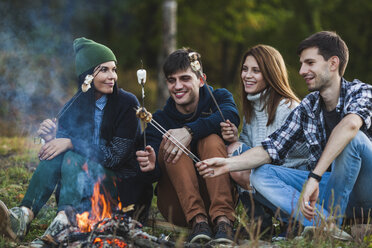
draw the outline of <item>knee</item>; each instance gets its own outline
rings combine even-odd
[[[253,187],[258,188],[260,187],[266,177],[270,176],[270,165],[266,165],[266,164],[252,170],[250,177],[250,181]]]
[[[351,151],[353,154],[360,153],[364,152],[364,151],[368,145],[371,147],[371,142],[367,136],[366,134],[361,131],[358,131],[358,133],[356,135],[349,143],[344,149],[343,152]]]
[[[235,153],[240,154],[239,151],[239,147],[240,149],[241,143],[239,142],[234,142],[227,146],[227,154],[228,152],[229,156],[231,155],[235,156]],[[235,152],[236,151],[238,152]]]
[[[251,170],[246,170],[242,171],[230,172],[230,175],[233,180],[240,186],[245,189],[250,189],[250,178]]]
[[[198,145],[198,151],[205,150],[203,149],[214,150],[222,150],[226,152],[226,148],[224,143],[221,137],[215,134],[212,134],[208,136],[199,140]]]

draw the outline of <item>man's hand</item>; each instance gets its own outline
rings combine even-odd
[[[175,138],[177,140],[185,147],[189,146],[190,142],[191,144],[192,137],[186,128],[179,128],[177,129],[171,129],[167,131],[168,132],[163,135],[163,142],[165,142],[163,148],[163,157],[164,161],[168,162],[176,163],[182,155],[182,151],[172,142]],[[175,137],[173,139],[171,136]]]
[[[45,140],[46,143],[50,141],[56,137],[56,131],[57,127],[56,124],[56,120],[46,119],[41,123],[37,132],[37,133],[41,138]]]
[[[139,164],[141,171],[144,172],[152,171],[155,168],[156,156],[155,152],[152,147],[148,145],[149,146],[146,146],[144,151],[140,150],[136,152],[137,160]]]
[[[196,163],[197,170],[199,171],[199,174],[205,178],[210,177],[215,177],[229,172],[229,169],[227,163],[226,158],[219,158],[215,157],[217,158],[212,158]]]
[[[54,158],[60,154],[68,150],[73,148],[73,146],[70,139],[66,138],[57,138],[59,139],[54,139],[48,142],[42,146],[40,150],[38,155],[40,160],[50,160]]]
[[[314,218],[315,214],[315,205],[318,198],[319,192],[319,182],[317,181],[313,178],[309,178],[306,184],[305,183],[305,188],[302,195],[302,199],[300,199],[300,207],[301,211],[306,219],[311,220]]]
[[[221,133],[224,140],[231,143],[238,141],[238,130],[236,126],[228,120],[225,121],[227,122],[222,122],[220,123],[221,129]]]

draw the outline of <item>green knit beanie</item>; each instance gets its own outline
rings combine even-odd
[[[92,40],[83,37],[81,38],[74,39],[73,46],[75,54],[75,59],[76,73],[78,76],[90,69],[99,65],[106,62],[113,61],[117,64],[117,60],[111,49],[101,44],[97,43]]]

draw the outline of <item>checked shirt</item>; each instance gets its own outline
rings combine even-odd
[[[282,127],[277,130],[265,139],[262,143],[263,148],[268,152],[272,160],[272,164],[281,164],[285,161],[286,156],[291,149],[300,143],[305,142],[310,151],[310,155],[307,167],[308,170],[313,170],[325,147],[327,140],[323,115],[321,107],[321,98],[318,91],[309,94],[304,98],[298,107],[293,110]],[[336,110],[340,114],[342,119],[346,115],[351,113],[356,114],[361,117],[364,123],[361,129],[367,136],[372,141],[372,129],[371,125],[372,113],[372,86],[355,79],[353,82],[348,82],[342,77],[340,95]]]

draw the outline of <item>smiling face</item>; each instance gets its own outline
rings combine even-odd
[[[99,67],[93,74],[95,77],[93,81],[96,90],[95,94],[96,100],[100,98],[101,96],[105,94],[109,94],[113,93],[113,91],[114,85],[118,78],[116,65],[114,61],[110,61],[108,62],[102,63]]]
[[[167,77],[167,85],[169,93],[172,98],[175,102],[177,110],[182,113],[185,114],[191,113],[195,111],[199,100],[199,88],[204,85],[203,81],[198,78],[196,75],[189,66],[187,70],[177,71],[176,73],[172,74]]]
[[[301,67],[299,73],[305,80],[309,91],[321,91],[329,86],[332,80],[331,68],[332,64],[331,57],[327,62],[318,52],[318,48],[312,47],[313,48],[308,48],[302,51],[300,55],[300,59]]]
[[[245,92],[248,94],[256,94],[262,92],[266,87],[267,89],[267,84],[264,79],[261,71],[256,60],[253,56],[249,55],[245,60],[242,67],[241,76],[242,82],[244,86]]]

